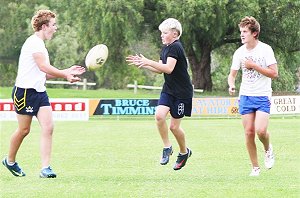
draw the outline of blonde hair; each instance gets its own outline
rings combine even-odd
[[[182,34],[182,28],[181,24],[177,19],[173,18],[169,18],[165,20],[159,25],[159,30],[162,31],[171,30],[175,30],[178,34],[178,39]]]
[[[252,33],[257,32],[257,34],[255,38],[258,39],[260,31],[260,25],[259,23],[254,17],[250,16],[251,17],[247,16],[245,17],[240,21],[239,26],[241,28],[248,27],[251,32]]]
[[[42,29],[42,25],[46,24],[47,25],[48,25],[51,18],[55,18],[56,16],[57,15],[53,12],[49,10],[38,10],[32,18],[31,23],[33,30],[36,32]]]

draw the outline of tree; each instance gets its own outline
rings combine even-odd
[[[69,10],[66,18],[73,26],[77,27],[77,34],[80,39],[78,43],[82,46],[81,50],[83,54],[86,54],[90,48],[97,44],[103,43],[107,45],[109,50],[109,56],[107,61],[103,67],[95,72],[99,78],[99,82],[102,87],[112,88],[116,89],[119,88],[123,88],[126,83],[130,80],[135,73],[125,62],[125,57],[128,52],[128,47],[130,42],[138,29],[140,23],[143,19],[140,13],[143,6],[143,1],[139,0],[135,1],[125,0],[106,1],[102,0],[88,0],[83,2],[75,1],[71,1],[65,2],[70,9]]]
[[[184,31],[182,38],[191,67],[193,83],[195,87],[209,91],[211,91],[213,86],[211,76],[211,57],[212,51],[228,43],[236,43],[240,42],[237,23],[245,16],[255,16],[260,21],[263,29],[273,28],[275,23],[290,34],[287,35],[281,35],[282,41],[277,43],[283,50],[292,48],[285,42],[291,38],[295,39],[299,37],[299,26],[291,26],[291,24],[299,23],[299,2],[295,1],[283,0],[274,2],[270,0],[266,1],[258,0],[254,1],[238,0],[231,0],[217,1],[205,0],[199,1],[191,0],[187,0],[183,3],[178,0],[176,1],[164,1],[165,7],[160,14],[165,17],[172,17],[177,18],[182,22]],[[270,19],[268,23],[261,17],[265,17],[264,12],[270,17],[275,13],[277,17]],[[278,32],[268,31],[267,36],[276,38]],[[286,12],[291,12],[290,17],[284,20],[282,18]],[[269,42],[270,46],[275,42]],[[173,6],[177,4],[182,6]]]

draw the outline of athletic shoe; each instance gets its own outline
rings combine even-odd
[[[253,167],[251,172],[249,176],[259,176],[260,174],[260,168],[258,167]]]
[[[53,171],[50,166],[49,167],[42,169],[40,173],[40,178],[56,178],[56,175]]]
[[[275,161],[275,157],[273,151],[272,145],[270,143],[269,148],[266,152],[265,150],[265,166],[267,169],[271,169],[273,166]]]
[[[169,156],[173,154],[173,151],[172,146],[168,148],[164,148],[163,151],[162,156],[160,162],[161,165],[166,165],[169,161]]]
[[[175,170],[179,170],[183,167],[184,167],[188,158],[192,155],[192,151],[188,148],[187,149],[188,152],[187,153],[183,155],[179,153],[178,157],[177,155],[177,160],[173,168]]]
[[[17,162],[16,161],[13,165],[9,165],[7,161],[7,157],[5,157],[2,162],[2,163],[14,176],[18,177],[22,177],[26,175],[19,166]]]

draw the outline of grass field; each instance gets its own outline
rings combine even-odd
[[[186,132],[188,146],[192,149],[193,154],[183,169],[179,171],[173,171],[172,166],[176,159],[176,154],[171,157],[171,162],[165,166],[161,166],[159,162],[162,146],[154,121],[150,119],[140,120],[108,120],[96,118],[87,122],[56,122],[53,147],[52,166],[58,175],[57,179],[40,179],[38,176],[40,168],[39,145],[39,126],[37,122],[33,123],[32,130],[30,134],[24,141],[18,155],[18,161],[26,173],[27,177],[19,178],[13,177],[1,164],[0,169],[0,197],[153,197],[218,197],[222,198],[233,197],[252,197],[256,198],[277,197],[300,197],[300,191],[300,137],[299,133],[300,123],[300,118],[277,119],[270,119],[270,131],[276,157],[275,166],[270,170],[262,169],[261,176],[254,178],[248,176],[251,168],[244,144],[244,137],[240,119],[185,119],[182,124]],[[7,153],[10,136],[16,127],[16,122],[1,122],[0,139],[0,152],[3,157]],[[262,146],[259,142],[258,147],[260,165],[263,167],[263,151]],[[176,153],[178,152],[173,136],[170,136]]]
[[[137,93],[135,95],[133,89],[110,90],[110,89],[87,90],[65,89],[59,88],[61,89],[55,88],[47,88],[47,92],[50,98],[80,98],[84,97],[85,98],[158,98],[160,94],[160,90],[152,90],[138,89]],[[10,99],[11,95],[12,87],[0,87],[0,99]],[[194,93],[194,97],[213,96],[225,96],[229,97],[230,96],[226,93],[216,92],[207,92],[203,93]]]

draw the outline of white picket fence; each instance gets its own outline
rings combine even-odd
[[[90,86],[94,86],[97,84],[93,82],[87,82],[87,79],[85,78],[81,81],[83,82],[77,82],[71,83],[67,81],[54,81],[48,80],[47,79],[46,84],[63,85],[71,85],[82,86],[83,91],[84,90],[87,90],[87,87]]]
[[[137,81],[134,81],[134,84],[127,84],[127,88],[133,88],[134,90],[134,94],[136,94],[138,89],[142,89],[155,90],[160,90],[163,88],[161,87],[155,86],[139,85],[138,86]],[[201,93],[205,90],[199,89],[194,89],[194,92]]]

